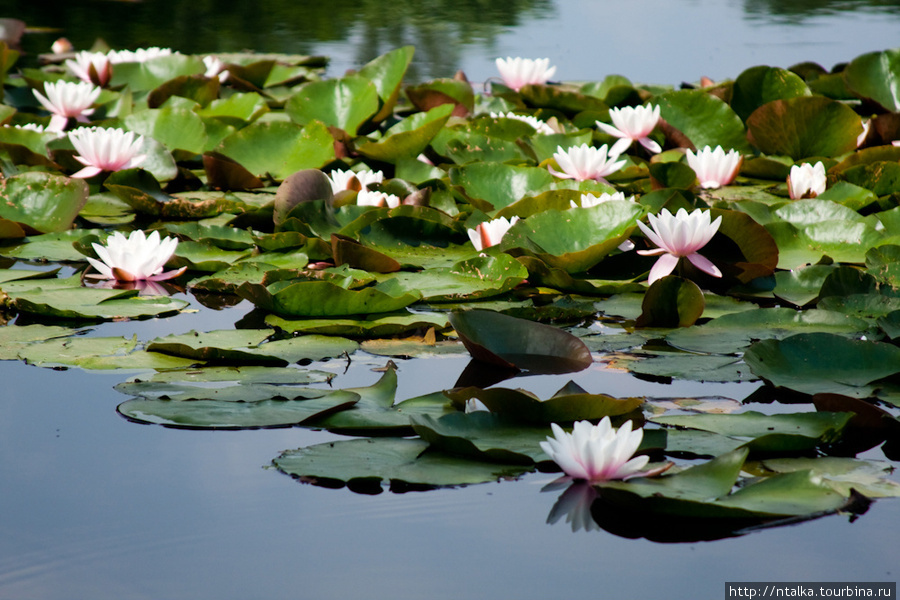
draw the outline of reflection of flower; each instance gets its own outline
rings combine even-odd
[[[645,456],[632,457],[642,441],[643,430],[639,428],[633,431],[631,421],[627,422],[617,430],[613,429],[609,417],[604,417],[596,426],[587,421],[574,422],[573,432],[567,433],[556,423],[550,424],[555,437],[547,437],[547,441],[539,443],[542,449],[569,477],[586,480],[591,483],[615,479],[623,479],[635,476],[649,462],[649,457]]]
[[[538,134],[552,134],[556,132],[545,122],[531,115],[522,115],[511,112],[501,113],[491,112],[490,115],[493,118],[505,118],[520,121],[526,123],[534,128]]]
[[[826,174],[823,162],[818,162],[814,165],[807,163],[792,166],[787,180],[789,193],[791,199],[809,198],[813,198],[824,192],[826,188]]]
[[[609,155],[607,144],[597,148],[582,144],[582,145],[565,150],[560,146],[553,156],[563,173],[558,172],[550,168],[551,173],[557,177],[565,179],[574,179],[578,181],[583,181],[591,179],[600,180],[624,167],[625,161],[616,161],[619,155]]]
[[[625,197],[624,193],[620,192],[609,193],[603,192],[599,197],[592,194],[582,194],[580,200],[580,206],[584,208],[592,207],[611,201],[620,201],[635,202],[634,196]],[[580,207],[574,200],[570,200],[570,206],[574,208]]]
[[[112,74],[112,64],[108,57],[105,53],[83,51],[77,53],[74,58],[65,61],[66,67],[77,77],[83,81],[102,87],[108,83]]]
[[[518,221],[518,217],[514,217],[509,220],[503,217],[487,222],[482,222],[474,229],[468,229],[467,232],[476,250],[481,251],[488,247],[498,244],[509,229]]]
[[[597,531],[601,529],[592,516],[590,508],[597,496],[597,489],[593,486],[583,482],[572,482],[559,497],[547,517],[547,524],[554,524],[564,517],[571,526],[573,533],[580,530],[589,531]]]
[[[364,170],[358,172],[350,171],[337,170],[327,174],[334,194],[347,190],[367,190],[370,185],[382,182],[384,177],[381,171],[375,172]]]
[[[711,216],[710,211],[695,210],[690,214],[682,207],[674,216],[665,208],[657,215],[650,214],[648,218],[652,226],[652,230],[641,222],[637,223],[644,234],[659,248],[637,251],[643,255],[661,255],[650,271],[649,281],[651,285],[657,280],[671,273],[675,268],[681,257],[685,257],[699,269],[715,277],[722,277],[721,271],[710,261],[696,252],[702,248],[713,238],[721,222],[721,216],[710,222]]]
[[[648,137],[657,124],[660,117],[660,106],[647,105],[643,106],[616,108],[610,109],[609,115],[614,125],[610,125],[597,120],[596,125],[607,134],[620,138],[612,147],[611,154],[618,155],[628,149],[633,141],[637,141],[650,152],[657,153],[661,151],[660,145]]]
[[[518,92],[524,86],[530,84],[544,84],[552,77],[556,70],[555,66],[549,67],[549,58],[537,59],[526,59],[519,57],[513,58],[507,57],[506,61],[497,57],[496,65],[506,86]]]
[[[112,129],[93,127],[77,129],[69,133],[69,138],[78,153],[74,158],[86,166],[71,177],[88,178],[105,171],[116,171],[138,166],[145,160],[146,155],[139,154],[143,147],[143,136],[136,136],[133,132],[120,129]]]
[[[86,287],[101,289],[132,290],[138,290],[140,296],[166,296],[176,292],[184,292],[182,288],[167,281],[163,282],[150,280],[124,281],[119,281],[112,279],[105,279],[94,283],[86,282]]]
[[[730,184],[738,174],[742,163],[742,157],[739,152],[730,149],[727,155],[721,145],[713,149],[708,145],[694,154],[691,150],[687,150],[686,155],[688,164],[698,177],[701,187],[705,189],[714,189]]]
[[[398,196],[378,191],[372,191],[365,189],[358,191],[357,200],[357,205],[364,206],[373,206],[395,208],[399,206],[401,201]]]
[[[108,238],[105,247],[97,243],[91,244],[101,261],[88,257],[90,264],[106,278],[121,281],[132,281],[147,280],[160,281],[176,277],[185,271],[185,267],[175,271],[161,272],[164,266],[174,253],[178,243],[177,239],[168,237],[161,240],[158,231],[153,231],[148,237],[142,230],[134,230],[127,238],[120,232],[116,232]]]
[[[74,82],[58,81],[54,82],[45,82],[44,87],[46,96],[35,90],[34,95],[43,106],[53,114],[48,129],[63,131],[69,118],[74,118],[80,122],[88,122],[87,117],[94,112],[91,106],[100,94],[101,89],[88,82]]]

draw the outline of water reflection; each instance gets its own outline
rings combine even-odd
[[[790,2],[785,2],[781,0],[744,0],[743,9],[748,19],[778,22],[788,24],[798,24],[812,18],[851,12],[865,12],[889,15],[900,16],[900,1],[896,0],[794,0]]]
[[[260,52],[315,54],[330,43],[343,42],[347,47],[349,63],[360,65],[397,47],[415,45],[417,54],[408,74],[414,80],[450,76],[460,63],[461,50],[467,46],[484,46],[486,53],[497,36],[527,20],[547,19],[554,14],[553,0],[510,0],[501,4],[482,0],[422,0],[401,3],[382,0],[335,0],[331,2],[284,0],[270,0],[263,5],[233,0],[148,0],[133,2],[46,0],[38,4],[11,7],[7,0],[0,3],[0,16],[10,15],[26,21],[30,27],[55,28],[53,35],[27,35],[22,47],[34,54],[48,51],[54,38],[63,34],[79,49],[90,48],[98,37],[114,48],[133,48],[137,46],[169,46],[185,53],[231,52],[251,49]]]

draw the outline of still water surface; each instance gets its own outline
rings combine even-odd
[[[606,598],[723,598],[725,581],[896,581],[900,501],[880,501],[854,522],[841,515],[714,542],[667,544],[620,537],[604,531],[576,531],[565,521],[546,523],[557,493],[540,491],[555,476],[538,473],[517,481],[430,492],[366,496],[303,485],[267,467],[281,451],[333,439],[330,434],[299,429],[228,432],[183,431],[133,424],[116,415],[115,406],[128,398],[112,389],[131,374],[40,369],[17,362],[3,362],[0,373],[0,600],[371,598],[512,599],[579,597]],[[43,52],[59,34],[86,48],[100,35],[116,48],[163,44],[187,52],[258,50],[330,55],[332,76],[401,44],[417,44],[414,78],[448,76],[462,67],[475,82],[493,76],[495,56],[549,56],[563,80],[597,79],[615,71],[641,82],[676,84],[701,77],[732,77],[753,64],[789,65],[808,59],[829,66],[862,53],[900,45],[900,2],[662,1],[523,0],[508,2],[233,2],[145,0],[141,3],[45,0],[27,4],[2,0],[0,14],[62,31],[28,34],[23,46],[32,53]],[[590,391],[624,395],[721,395],[742,401],[755,386],[662,386],[597,368],[574,377]],[[172,332],[228,328],[250,308],[242,305],[223,314],[210,311],[158,321],[103,325],[94,334],[137,336],[144,341]],[[400,362],[398,400],[452,386],[466,363],[464,359]],[[341,387],[372,384],[379,375],[369,370],[384,359],[360,360],[334,383]],[[513,383],[547,396],[566,382],[558,378],[534,378]],[[325,365],[342,373],[343,363]]]

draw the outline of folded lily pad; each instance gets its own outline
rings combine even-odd
[[[464,405],[467,400],[474,398],[479,400],[493,413],[512,420],[543,424],[558,423],[569,423],[578,420],[597,420],[607,416],[613,417],[630,413],[640,407],[644,403],[644,398],[618,398],[602,394],[590,394],[583,390],[562,390],[550,398],[543,400],[525,390],[501,388],[482,389],[475,387],[468,387],[444,392],[448,397],[460,405]]]
[[[451,413],[436,419],[430,415],[412,416],[411,421],[415,432],[432,446],[442,451],[489,462],[527,465],[547,459],[539,444],[551,433],[549,427],[524,425],[503,417],[483,411],[477,411],[468,414],[461,412]]]
[[[450,322],[459,335],[469,352],[475,359],[513,369],[523,369],[533,372],[553,372],[557,373],[579,371],[590,365],[593,361],[589,349],[576,337],[558,328],[492,311],[477,309],[453,312],[450,317]]]

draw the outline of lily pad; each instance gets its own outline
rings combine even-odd
[[[859,116],[846,104],[820,96],[808,97],[803,96],[784,100],[775,100],[760,107],[747,118],[748,136],[752,144],[767,154],[789,156],[795,160],[817,156],[836,157],[856,149],[857,137],[863,132]]]
[[[582,370],[592,363],[590,351],[578,338],[558,328],[486,310],[475,309],[455,312],[450,315],[450,322],[459,335],[469,352],[475,359],[513,369],[523,369],[535,372],[569,372]]]
[[[321,444],[284,452],[272,462],[279,470],[304,482],[334,487],[334,482],[343,482],[353,489],[380,492],[383,480],[403,490],[408,486],[427,487],[454,487],[515,478],[533,469],[529,466],[523,466],[478,462],[431,450],[427,442],[416,439],[388,438],[368,438]]]

